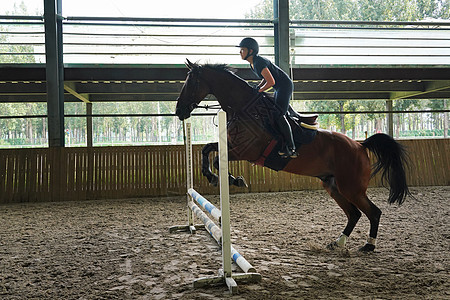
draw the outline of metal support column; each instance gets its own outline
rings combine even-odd
[[[86,103],[86,111],[87,119],[86,117],[87,129],[87,133],[86,139],[87,143],[87,147],[93,147],[93,131],[92,112],[92,103],[90,102],[91,103]]]
[[[64,131],[64,79],[63,68],[62,45],[62,9],[61,0],[44,0],[45,41],[46,61],[46,78],[48,122],[48,138],[50,147],[64,147],[65,140]]]
[[[449,122],[449,116],[448,112],[444,112],[444,138],[448,138]],[[448,100],[446,99],[444,99],[444,110],[448,110]]]
[[[393,101],[391,100],[387,100],[386,103],[386,110],[390,112],[387,115],[387,124],[388,134],[392,137],[394,137],[393,120],[393,113],[391,112],[393,109]]]
[[[274,46],[275,64],[278,65],[280,60],[279,57],[279,25],[278,27],[279,22],[278,21],[279,9],[278,4],[279,6],[279,0],[273,0],[273,8],[274,14],[273,18],[274,30]]]
[[[290,66],[289,39],[290,39],[289,32],[289,4],[288,0],[274,0],[274,35],[275,57],[275,63],[283,70],[288,74],[290,74]]]

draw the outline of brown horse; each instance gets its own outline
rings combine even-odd
[[[328,245],[329,249],[343,247],[363,212],[371,222],[368,242],[359,251],[373,251],[380,221],[381,210],[370,201],[366,194],[372,167],[370,163],[367,150],[372,151],[378,160],[373,167],[373,175],[382,170],[382,179],[387,181],[390,187],[389,202],[401,204],[409,193],[405,176],[404,165],[406,161],[405,152],[401,145],[386,134],[376,134],[360,143],[338,133],[318,129],[312,142],[301,146],[298,150],[298,157],[286,160],[282,170],[291,173],[316,177],[321,180],[325,189],[344,211],[347,216],[347,225],[337,240]],[[255,91],[247,82],[239,77],[227,65],[199,65],[187,61],[187,65],[190,70],[177,102],[176,115],[182,120],[189,118],[192,111],[209,94],[215,95],[222,109],[227,112],[228,120],[229,152],[228,156],[230,161],[243,160],[257,162],[266,154],[268,146],[274,138],[273,133],[262,122],[261,114],[257,113],[260,106],[250,105],[255,97]],[[212,184],[216,184],[217,176],[211,172],[209,161],[210,151],[217,151],[217,143],[206,144],[203,150],[202,172]],[[234,178],[230,173],[230,184],[241,186],[246,185],[242,177]],[[265,101],[271,101],[266,94]]]

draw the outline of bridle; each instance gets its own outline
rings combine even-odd
[[[193,107],[193,109],[198,108],[203,108],[207,110],[210,109],[221,109],[221,105],[220,104],[208,105],[198,105],[194,103],[193,106],[191,104],[191,107]]]
[[[195,85],[192,91],[190,98],[194,100],[194,96],[199,88],[200,82],[200,76],[201,68],[199,65],[198,69],[192,69],[188,72],[188,76],[192,74],[196,76],[195,81]],[[197,108],[203,108],[207,110],[210,109],[220,109],[221,107],[221,105],[220,104],[208,105],[199,105],[194,102],[189,106],[191,110],[191,111]]]

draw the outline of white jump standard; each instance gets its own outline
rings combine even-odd
[[[170,228],[170,232],[179,231],[189,231],[194,234],[198,228],[202,228],[206,229],[221,247],[222,253],[222,269],[219,269],[219,276],[201,278],[194,281],[194,287],[202,287],[212,285],[223,284],[227,285],[231,293],[237,293],[237,282],[260,282],[261,276],[249,262],[241,255],[234,248],[231,244],[230,237],[230,219],[229,196],[228,167],[227,132],[226,117],[226,113],[222,111],[218,113],[219,125],[219,162],[220,210],[213,205],[205,198],[193,189],[192,155],[191,132],[191,124],[189,120],[185,120],[185,132],[187,171],[187,181],[188,197],[187,201],[188,213],[188,225],[174,226]],[[233,259],[244,273],[232,273],[231,264]],[[200,207],[193,202],[193,199],[210,214],[221,226],[216,225]],[[203,225],[194,225],[194,215],[203,221]]]

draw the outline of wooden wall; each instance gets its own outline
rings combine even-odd
[[[144,146],[42,149],[0,149],[0,203],[46,201],[57,201],[114,198],[147,197],[182,195],[186,192],[185,157],[184,146]],[[450,148],[450,139],[424,139],[420,140],[400,140],[408,149],[412,164],[408,177],[409,186],[450,185],[450,163],[448,155]],[[284,172],[277,172],[245,162],[232,162],[229,171],[235,175],[243,175],[249,185],[249,189],[231,188],[231,192],[269,192],[316,189],[321,189],[320,181],[314,178],[289,174]],[[218,194],[218,188],[210,186],[200,172],[201,152],[201,145],[194,145],[194,187],[203,194]],[[371,182],[371,186],[381,186],[379,178],[375,177]]]

